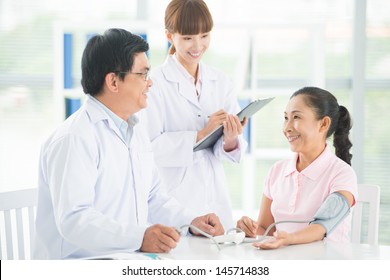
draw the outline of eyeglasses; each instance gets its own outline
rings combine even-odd
[[[144,81],[148,81],[150,78],[150,70],[148,70],[144,73],[137,72],[133,72],[127,71],[128,72],[119,71],[115,71],[115,73],[122,74],[131,74],[135,75],[144,76]]]

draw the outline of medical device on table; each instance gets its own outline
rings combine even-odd
[[[263,235],[259,235],[254,238],[246,238],[244,233],[241,229],[233,228],[227,231],[226,234],[218,236],[212,236],[192,225],[183,225],[178,230],[179,234],[186,227],[190,228],[211,239],[220,251],[221,247],[218,244],[228,243],[232,243],[236,244],[245,243],[260,242],[266,239],[270,230],[278,224],[285,223],[296,223],[321,224],[326,230],[326,235],[330,234],[334,229],[350,212],[350,208],[345,197],[336,192],[328,196],[311,220],[300,221],[294,220],[288,220],[275,222],[268,226]]]

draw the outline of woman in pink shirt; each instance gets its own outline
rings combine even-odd
[[[292,159],[279,161],[271,168],[266,179],[260,210],[257,222],[244,215],[237,223],[237,227],[245,231],[246,236],[253,237],[257,235],[263,235],[268,227],[275,222],[286,221],[308,221],[304,223],[279,223],[267,233],[274,236],[265,242],[260,242],[253,244],[263,249],[273,249],[292,244],[302,244],[324,239],[341,242],[348,242],[350,234],[351,214],[340,220],[330,232],[320,223],[310,222],[326,199],[333,193],[342,195],[347,208],[354,206],[357,196],[357,180],[355,172],[350,165],[352,156],[349,151],[352,145],[349,139],[349,134],[351,127],[351,119],[348,110],[343,106],[339,105],[335,97],[327,91],[316,87],[306,87],[299,90],[292,95],[284,113],[285,120],[283,130],[284,135],[290,144],[291,150],[296,153]],[[333,136],[335,155],[325,140]]]

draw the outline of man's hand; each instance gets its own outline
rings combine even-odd
[[[211,213],[206,215],[195,218],[190,224],[209,234],[212,236],[215,236],[224,234],[224,229],[219,219],[215,214]],[[190,229],[190,233],[194,235],[201,235],[200,233],[195,230]]]
[[[171,249],[175,248],[180,238],[180,234],[172,227],[168,227],[158,224],[156,224],[146,229],[143,241],[140,249],[142,252],[165,253],[169,252]]]

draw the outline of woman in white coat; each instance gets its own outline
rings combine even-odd
[[[242,124],[236,115],[240,110],[231,80],[223,73],[202,63],[201,58],[208,48],[210,43],[210,32],[213,26],[213,21],[210,13],[205,3],[201,0],[172,0],[167,8],[165,15],[165,25],[167,38],[171,44],[170,54],[164,64],[156,68],[152,73],[152,78],[154,85],[150,89],[149,102],[147,113],[149,120],[149,131],[156,162],[169,193],[198,214],[212,212],[218,215],[225,229],[233,228],[232,210],[225,176],[221,160],[225,159],[234,162],[239,162],[247,147],[247,143],[241,136],[243,128],[247,122],[246,118]],[[220,125],[224,126],[224,135],[217,141],[213,147],[194,152],[193,146]]]

